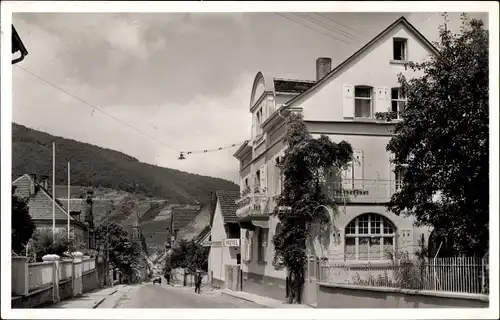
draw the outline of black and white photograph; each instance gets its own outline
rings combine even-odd
[[[142,2],[48,2],[2,1],[2,176],[2,318],[42,317],[47,318],[261,318],[286,315],[287,319],[316,318],[498,318],[498,2],[434,2],[311,2],[267,2]]]

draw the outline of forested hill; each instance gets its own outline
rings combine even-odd
[[[180,203],[193,204],[197,202],[204,203],[209,202],[209,193],[218,190],[238,190],[239,188],[235,183],[222,179],[198,175],[139,162],[137,159],[117,151],[103,148],[86,143],[54,136],[13,123],[12,146],[12,179],[26,173],[35,173],[39,177],[43,175],[52,176],[52,142],[56,143],[56,176],[56,184],[67,184],[67,161],[71,162],[71,183],[75,185],[111,188],[156,198],[168,200],[173,203]]]

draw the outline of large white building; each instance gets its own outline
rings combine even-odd
[[[286,270],[275,270],[272,264],[274,253],[272,238],[280,226],[277,218],[270,215],[275,206],[275,198],[282,191],[282,177],[276,165],[284,153],[285,119],[287,112],[301,112],[310,132],[316,137],[325,134],[334,142],[348,141],[354,149],[354,158],[349,169],[342,173],[342,179],[335,182],[342,186],[344,193],[333,195],[338,201],[340,214],[332,219],[333,223],[326,238],[314,241],[308,247],[310,257],[353,267],[388,263],[387,252],[402,251],[413,252],[421,237],[428,238],[428,230],[415,228],[413,219],[388,212],[385,205],[398,187],[402,173],[394,168],[390,162],[391,154],[385,150],[397,119],[390,122],[374,118],[377,112],[402,111],[406,103],[400,93],[397,74],[402,73],[408,78],[421,75],[405,68],[406,61],[421,62],[436,53],[436,49],[420,32],[402,16],[341,64],[332,69],[330,58],[319,58],[316,62],[317,81],[288,80],[268,77],[259,72],[254,79],[249,108],[253,118],[252,135],[248,142],[241,146],[234,155],[240,162],[240,175],[241,197],[237,201],[238,206],[237,215],[241,228],[243,285],[242,290],[279,299],[285,299]],[[310,268],[305,290],[306,300],[314,300],[315,285],[313,280],[319,276]]]

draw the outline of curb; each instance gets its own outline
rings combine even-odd
[[[246,298],[239,296],[231,294],[226,292],[220,291],[222,294],[235,298],[246,301],[251,302],[258,305],[263,307],[264,308],[275,308],[269,306],[260,304],[256,302],[255,301],[248,298]]]
[[[94,309],[98,307],[105,299],[106,298],[100,298],[94,305],[92,308]]]

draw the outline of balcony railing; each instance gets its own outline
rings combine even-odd
[[[387,203],[393,194],[398,191],[401,185],[399,181],[374,179],[343,179],[342,181],[334,182],[328,184],[328,192],[337,202],[356,203]]]
[[[238,208],[236,214],[240,219],[249,215],[264,215],[268,214],[268,204],[270,199],[265,194],[261,193],[254,192],[254,193],[247,192],[242,194],[241,198],[236,201]]]

